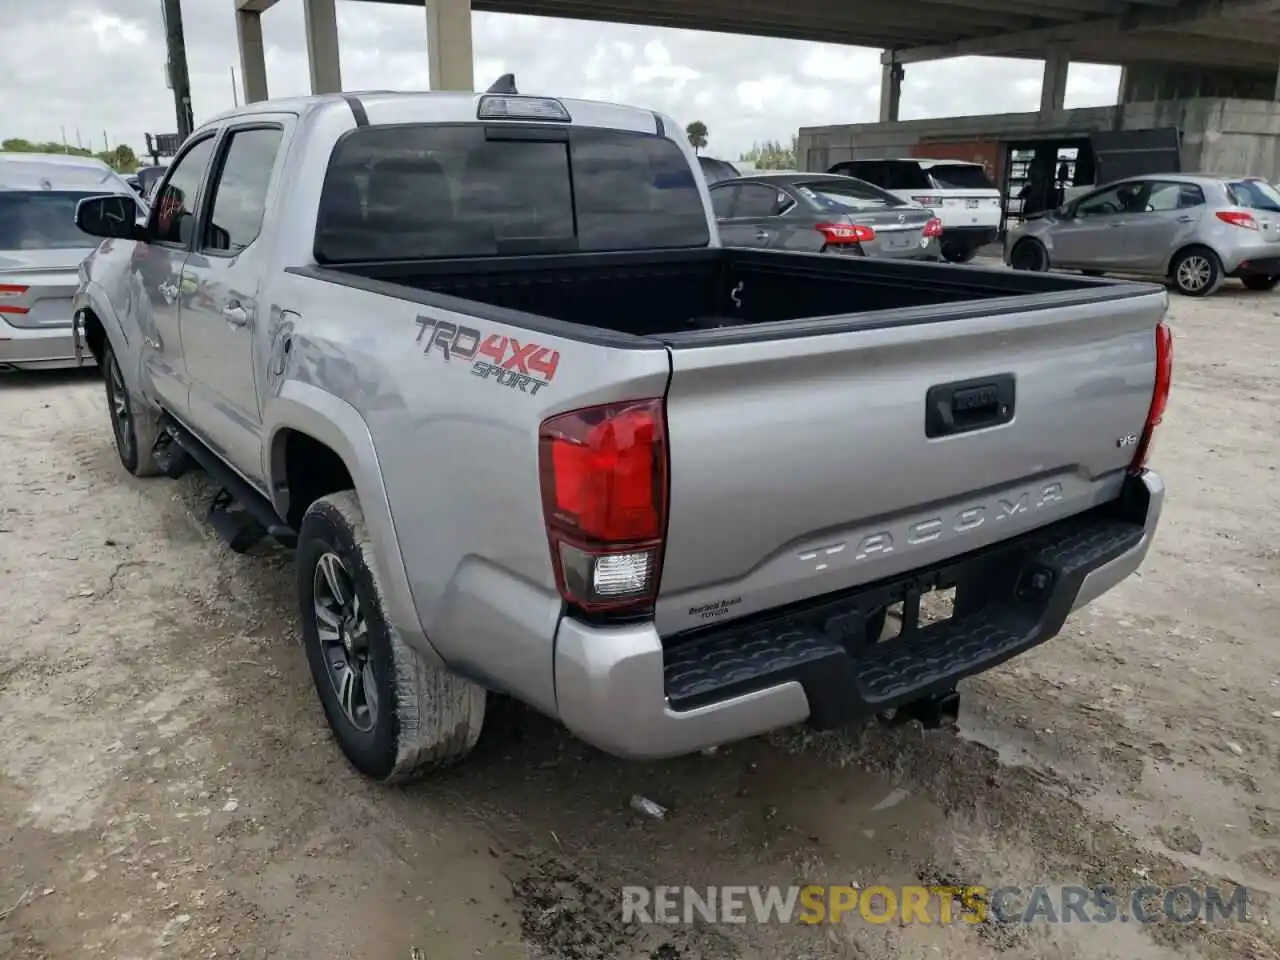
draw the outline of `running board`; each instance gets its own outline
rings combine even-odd
[[[297,533],[280,518],[270,501],[227,465],[193,434],[166,414],[161,421],[161,430],[172,439],[172,443],[198,464],[221,488],[215,495],[209,509],[208,520],[220,537],[236,552],[244,552],[264,536],[269,536],[287,548],[297,547]]]

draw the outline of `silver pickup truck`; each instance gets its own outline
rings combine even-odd
[[[1170,389],[1171,357],[1165,292],[1156,286],[972,267],[719,248],[705,182],[676,122],[641,108],[504,94],[376,93],[257,103],[205,123],[184,145],[159,188],[147,223],[124,219],[113,197],[80,202],[80,229],[106,239],[85,263],[76,303],[76,347],[101,362],[120,461],[136,476],[203,468],[216,482],[208,519],[235,550],[268,536],[296,548],[298,598],[312,677],[337,741],[356,768],[377,780],[398,780],[465,756],[480,735],[488,692],[511,695],[558,719],[582,739],[623,757],[666,758],[806,721],[824,728],[866,716],[948,716],[958,681],[1054,637],[1070,612],[1120,582],[1142,563],[1156,528],[1164,487],[1145,462]]]

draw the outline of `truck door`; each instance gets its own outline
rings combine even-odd
[[[183,287],[183,272],[195,234],[199,204],[199,189],[214,151],[216,131],[191,144],[174,162],[168,178],[156,193],[148,226],[148,241],[136,244],[133,256],[132,270],[142,289],[138,313],[143,339],[141,350],[143,368],[157,395],[169,409],[182,416],[188,408],[188,377],[179,327],[180,302],[187,292]]]
[[[263,245],[258,242],[283,159],[281,148],[289,118],[264,115],[224,129],[208,182],[210,198],[199,236],[183,272],[194,293],[183,302],[180,321],[191,391],[190,407],[193,427],[245,477],[255,483],[263,478],[261,419],[255,372],[254,331],[268,320],[269,305],[257,298],[264,261]]]

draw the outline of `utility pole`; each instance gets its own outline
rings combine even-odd
[[[162,0],[168,60],[168,74],[173,92],[177,122],[177,133],[179,141],[184,141],[192,132],[194,124],[188,69],[185,47],[180,0]]]

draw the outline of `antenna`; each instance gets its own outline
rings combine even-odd
[[[490,94],[495,94],[518,95],[519,91],[517,89],[513,73],[507,73],[498,78],[488,89],[486,92]]]

